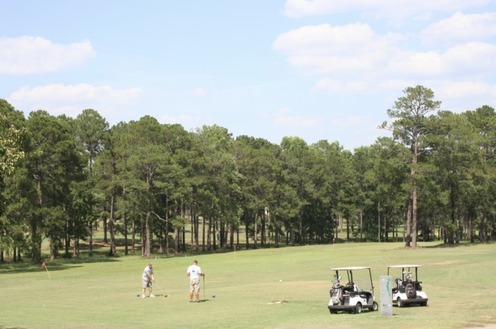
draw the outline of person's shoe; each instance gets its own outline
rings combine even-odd
[[[154,298],[156,296],[152,294],[151,293],[149,297],[152,298]]]
[[[143,298],[145,298],[145,295],[143,294],[140,296]]]

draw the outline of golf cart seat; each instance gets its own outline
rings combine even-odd
[[[398,278],[393,281],[396,283],[396,287],[393,287],[392,289],[393,293],[397,292],[399,289],[401,285],[402,284],[401,279]]]
[[[352,282],[346,284],[343,289],[344,292],[353,293],[357,293],[359,290],[357,285]]]
[[[372,296],[372,293],[365,291],[361,291],[360,293],[360,297],[364,298],[368,301],[371,300]]]
[[[395,280],[397,287],[395,288],[393,288],[393,292],[397,292],[398,291],[402,293],[406,292],[405,291],[405,288],[406,282],[399,278],[395,279]]]

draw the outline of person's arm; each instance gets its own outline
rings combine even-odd
[[[154,281],[154,275],[152,271],[150,270],[146,272],[147,276],[149,281]]]

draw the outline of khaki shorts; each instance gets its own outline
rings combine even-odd
[[[142,288],[151,288],[152,284],[152,282],[148,280],[142,280]]]
[[[200,278],[195,278],[197,279],[190,279],[190,292],[199,292],[200,290]]]

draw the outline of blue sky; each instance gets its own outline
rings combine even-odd
[[[0,96],[27,115],[34,110],[43,109],[54,115],[65,114],[75,118],[83,109],[94,108],[112,125],[122,121],[136,120],[145,115],[153,116],[163,123],[180,123],[188,132],[213,123],[226,128],[235,136],[246,135],[263,138],[278,144],[286,136],[302,137],[309,145],[320,140],[337,141],[347,150],[373,144],[378,136],[389,136],[388,132],[376,128],[388,118],[386,112],[406,87],[420,84],[433,90],[443,109],[455,112],[475,109],[483,105],[496,106],[496,0],[235,0],[141,0],[73,0],[0,0],[2,15],[0,22]]]

